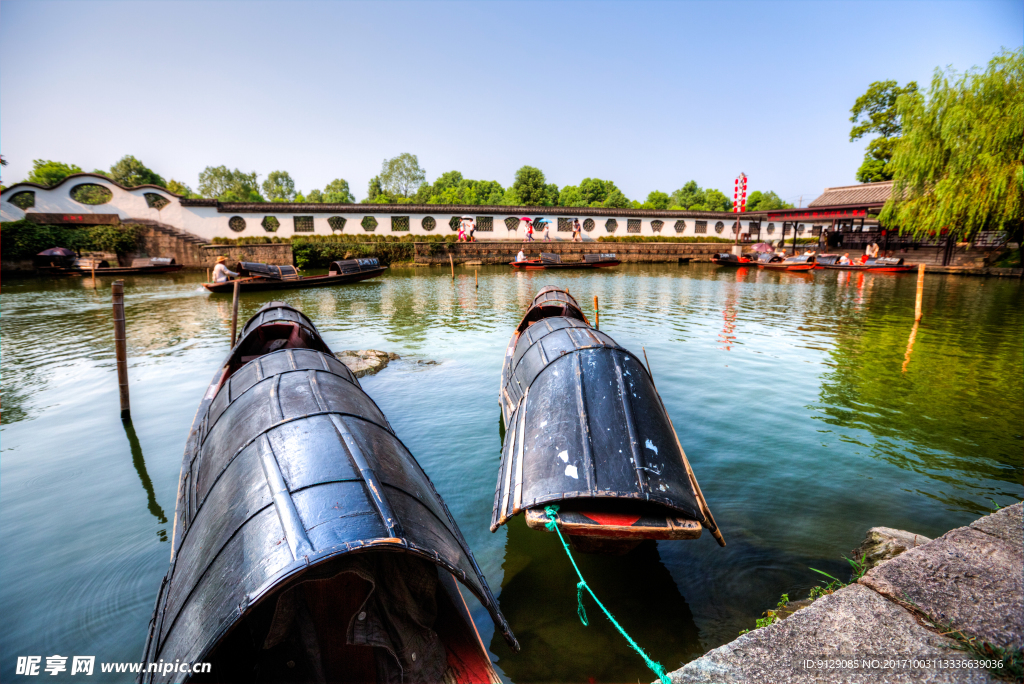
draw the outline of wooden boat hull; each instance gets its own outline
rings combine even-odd
[[[298,289],[349,284],[381,276],[386,270],[386,266],[377,269],[349,274],[312,276],[301,277],[291,280],[286,280],[261,277],[242,278],[238,280],[241,291],[246,292]],[[203,287],[214,293],[232,293],[235,280],[221,283],[204,283]]]
[[[816,269],[822,269],[844,271],[851,271],[881,273],[904,273],[916,270],[915,266],[875,266],[860,264],[852,264],[848,265],[838,264],[817,264]]]
[[[800,272],[809,272],[814,270],[815,266],[814,262],[810,263],[787,264],[783,262],[778,263],[764,263],[758,264],[758,267],[763,269],[779,271]]]
[[[744,267],[757,265],[757,262],[748,260],[742,261],[737,260],[715,259],[710,260],[716,265],[730,267]]]
[[[511,262],[510,264],[513,268],[523,270],[554,270],[577,269],[585,269],[604,268],[617,266],[621,264],[620,260],[597,262],[573,262],[545,263],[539,260],[529,260],[520,262]]]
[[[621,552],[646,539],[690,539],[698,537],[703,526],[724,546],[724,541],[712,517],[656,389],[641,361],[605,334],[591,327],[576,301],[564,291],[545,287],[536,297],[507,346],[499,395],[505,432],[491,523],[492,532],[520,512],[525,512],[529,527],[544,528],[546,505],[558,505],[559,524],[581,550]]]
[[[206,390],[188,437],[179,483],[169,572],[161,585],[144,652],[140,682],[224,682],[393,681],[405,670],[416,681],[498,682],[455,579],[475,594],[514,651],[519,648],[457,525],[428,478],[352,373],[335,358],[308,317],[280,302],[270,302],[252,318]],[[160,668],[159,663],[210,662],[210,674],[193,676]]]

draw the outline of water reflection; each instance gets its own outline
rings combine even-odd
[[[503,566],[504,577],[498,601],[522,647],[522,655],[513,658],[499,634],[491,640],[491,649],[499,656],[502,668],[514,681],[532,683],[586,681],[599,682],[648,681],[652,676],[643,662],[588,596],[583,599],[590,626],[584,626],[577,617],[577,577],[555,533],[528,529],[521,514],[507,523],[508,535]],[[645,542],[624,557],[573,553],[585,580],[625,630],[656,660],[670,670],[702,653],[698,630],[689,607],[660,558],[657,544]]]
[[[130,420],[122,422],[128,438],[133,464],[147,495],[147,507],[150,513],[157,519],[160,524],[167,524],[167,518],[163,510],[157,502],[151,479],[148,475],[142,450],[132,422]],[[166,529],[160,529],[157,534],[162,542],[167,541]]]

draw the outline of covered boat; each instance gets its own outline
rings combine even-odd
[[[529,527],[543,529],[547,520],[545,506],[558,504],[558,523],[577,549],[585,551],[626,552],[644,539],[695,539],[706,527],[721,545],[725,543],[704,498],[650,374],[637,357],[602,332],[591,327],[576,301],[567,292],[548,286],[539,292],[513,335],[506,350],[499,396],[505,433],[490,530],[494,530],[522,511]]]
[[[113,276],[136,275],[174,272],[181,270],[183,266],[177,263],[173,257],[142,257],[134,258],[130,266],[113,266],[104,258],[93,256],[77,257],[75,252],[66,248],[51,248],[38,254],[35,259],[35,267],[43,273],[56,274],[78,274],[85,275],[94,273],[98,276]]]
[[[589,254],[584,254],[582,260],[563,261],[560,255],[552,253],[542,253],[536,258],[528,258],[521,261],[513,261],[510,265],[514,268],[528,270],[565,269],[588,269],[618,266],[620,262],[615,253]]]
[[[730,253],[717,253],[711,256],[712,263],[722,266],[744,266],[756,264],[755,259],[748,258],[748,255],[740,256]]]
[[[799,272],[807,272],[815,269],[816,255],[812,254],[800,254],[788,257],[778,261],[772,260],[765,262],[758,262],[758,267],[771,270],[775,270]]]
[[[239,269],[241,277],[238,281],[242,291],[260,291],[294,289],[348,284],[376,277],[384,273],[387,267],[381,265],[377,258],[364,258],[332,262],[328,275],[300,276],[295,266],[245,262],[240,262]],[[204,283],[204,287],[211,292],[224,293],[233,291],[235,280],[216,283]]]
[[[904,260],[900,258],[886,257],[870,258],[863,262],[859,261],[846,264],[838,263],[843,255],[835,254],[824,254],[817,257],[816,268],[821,269],[855,271],[887,272],[894,273],[907,272],[915,270],[914,266],[904,265]]]
[[[430,480],[353,375],[332,353],[308,317],[281,302],[270,302],[245,324],[239,339],[205,391],[187,441],[178,489],[170,568],[160,587],[144,653],[140,682],[499,682],[455,580],[477,596],[513,650],[519,647],[457,525]],[[210,663],[209,672],[199,674],[167,668],[174,663]]]

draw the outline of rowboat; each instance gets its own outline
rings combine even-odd
[[[180,270],[184,267],[177,263],[173,257],[141,257],[133,259],[131,266],[111,266],[107,260],[96,257],[77,257],[72,250],[65,248],[52,248],[39,253],[34,260],[35,269],[42,274],[51,275],[84,275],[109,276],[142,275],[175,272]]]
[[[429,479],[356,378],[332,353],[309,318],[280,301],[263,306],[249,321],[203,395],[187,441],[179,483],[169,570],[160,587],[144,650],[140,683],[204,681],[229,682],[499,682],[457,583],[473,592],[513,650],[517,643],[455,521]],[[209,663],[208,674],[175,669],[177,663]]]
[[[300,276],[296,268],[290,265],[275,265],[246,262],[241,262],[239,266],[241,276],[238,280],[241,291],[261,291],[309,288],[348,284],[376,277],[384,273],[387,267],[380,265],[378,258],[364,258],[332,262],[328,275]],[[204,287],[211,292],[220,293],[233,292],[235,280],[215,283],[203,283]]]
[[[579,551],[625,553],[644,540],[696,539],[706,527],[721,545],[725,543],[704,498],[650,374],[636,356],[590,325],[578,304],[567,292],[548,286],[539,292],[512,336],[506,351],[499,396],[505,433],[491,523],[492,532],[522,511],[529,527],[543,530],[549,520],[544,507],[558,505],[557,523]]]
[[[914,266],[905,265],[903,259],[891,257],[870,258],[866,261],[846,264],[838,263],[842,256],[835,254],[824,254],[817,257],[816,268],[821,269],[853,271],[862,271],[896,273],[909,272],[915,270]]]
[[[510,262],[512,268],[528,270],[569,269],[588,269],[618,266],[621,262],[617,259],[617,255],[612,253],[594,254],[584,254],[582,261],[562,261],[561,255],[550,253],[541,253],[539,257]]]
[[[744,266],[756,265],[756,260],[748,258],[747,256],[740,256],[730,253],[717,253],[711,256],[712,263],[721,266],[731,266],[735,267]]]
[[[815,255],[809,254],[807,255],[796,255],[788,257],[780,261],[758,262],[758,267],[764,269],[786,271],[813,271],[815,267]]]

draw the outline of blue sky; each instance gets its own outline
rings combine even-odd
[[[403,152],[416,153],[430,180],[448,170],[509,185],[520,165],[535,165],[561,187],[590,176],[614,180],[630,198],[643,200],[651,189],[670,192],[691,179],[728,192],[738,171],[748,173],[751,190],[775,190],[787,200],[809,202],[824,186],[852,184],[867,141],[849,142],[849,108],[873,80],[929,81],[936,66],[981,67],[1002,47],[1018,48],[1024,40],[1024,1],[999,2],[768,2],[169,2],[121,0],[116,2],[3,0],[0,6],[0,151],[9,162],[2,175],[6,185],[25,178],[35,158],[62,160],[89,170],[108,167],[124,154],[133,154],[164,176],[196,187],[198,173],[209,164],[259,172],[287,169],[304,192],[343,176],[361,200],[384,159]]]

